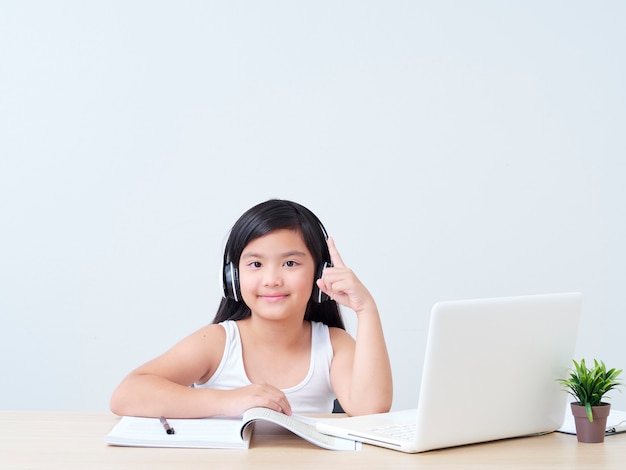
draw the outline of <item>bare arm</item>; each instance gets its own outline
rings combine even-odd
[[[390,409],[393,396],[391,368],[378,309],[372,296],[350,269],[346,268],[335,247],[333,239],[329,237],[329,247],[334,267],[326,269],[319,283],[320,288],[341,304],[355,311],[358,320],[356,340],[352,339],[348,333],[339,329],[331,329],[331,340],[333,345],[334,357],[331,367],[331,381],[341,405],[348,414],[356,415],[385,412]]]
[[[219,415],[237,416],[253,406],[263,406],[290,414],[291,409],[282,391],[268,384],[255,384],[238,389],[225,391],[200,388],[189,388],[193,383],[206,381],[214,373],[222,358],[225,341],[225,331],[220,325],[209,325],[184,339],[165,353],[134,370],[124,379],[113,393],[110,404],[111,410],[118,415],[149,416],[153,417],[160,416],[188,418],[195,418]]]

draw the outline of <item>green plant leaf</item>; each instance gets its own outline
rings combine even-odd
[[[574,358],[573,366],[567,379],[557,379],[568,393],[574,397],[581,405],[585,406],[587,417],[593,422],[593,416],[591,407],[600,405],[606,393],[623,385],[618,379],[623,370],[614,368],[607,370],[605,363],[594,358],[592,367],[588,367],[584,358],[577,362]]]
[[[590,403],[588,401],[586,404],[585,402],[586,413],[589,421],[592,422],[593,422],[593,418],[592,407]]]

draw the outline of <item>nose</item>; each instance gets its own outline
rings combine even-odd
[[[274,287],[282,285],[282,277],[280,268],[276,267],[266,266],[264,270],[263,283],[266,286],[270,287]]]

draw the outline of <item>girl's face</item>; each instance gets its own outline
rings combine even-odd
[[[241,293],[244,301],[251,310],[252,314],[275,320],[299,316],[303,318],[312,291],[315,273],[315,262],[304,241],[300,232],[287,229],[279,229],[252,241],[244,248],[239,263],[239,273]]]

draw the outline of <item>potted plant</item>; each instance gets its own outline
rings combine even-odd
[[[622,385],[617,379],[622,370],[607,369],[603,361],[598,362],[595,358],[593,367],[587,367],[583,358],[580,362],[573,360],[574,367],[569,377],[558,381],[564,386],[566,391],[577,400],[570,405],[575,419],[576,433],[579,442],[604,442],[606,423],[610,410],[610,404],[602,401],[606,393]]]

